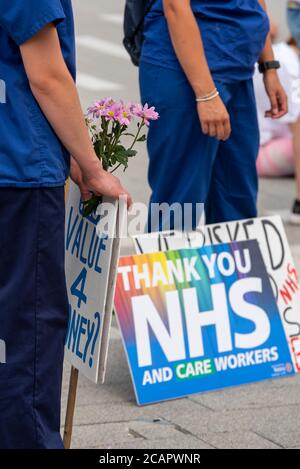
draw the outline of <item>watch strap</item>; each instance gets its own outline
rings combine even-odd
[[[259,71],[260,73],[264,73],[269,70],[275,69],[276,70],[280,68],[280,66],[281,66],[279,61],[273,60],[275,61],[269,61],[260,63],[259,66]]]

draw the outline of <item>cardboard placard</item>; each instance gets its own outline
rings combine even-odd
[[[300,297],[299,280],[283,224],[280,215],[264,217],[203,226],[193,233],[181,233],[173,231],[145,234],[133,237],[134,242],[137,253],[147,253],[192,247],[201,247],[207,245],[254,239],[258,242],[277,302],[292,356],[295,371],[300,373]]]
[[[294,368],[282,321],[260,249],[256,240],[231,243],[124,257],[120,259],[118,271],[115,306],[137,398],[140,405],[176,398],[211,390],[294,374]]]
[[[80,198],[80,193],[76,185],[71,182],[66,213],[66,274],[69,302],[69,324],[65,347],[66,357],[72,365],[92,381],[96,383],[104,380],[112,310],[117,266],[120,246],[119,231],[126,208],[122,202],[104,198],[96,214],[86,217],[81,216],[83,208]],[[102,224],[106,229],[102,231]]]

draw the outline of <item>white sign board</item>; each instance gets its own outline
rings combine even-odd
[[[80,198],[80,193],[76,185],[71,183],[66,212],[66,261],[65,265],[69,303],[69,323],[65,346],[66,356],[72,365],[92,381],[96,383],[104,380],[115,285],[116,273],[119,254],[120,242],[119,230],[122,224],[122,219],[126,209],[122,201],[104,199],[96,213],[88,217],[83,217],[82,212],[83,207]]]
[[[254,239],[258,241],[272,286],[284,327],[285,332],[293,360],[295,371],[300,373],[300,299],[299,280],[282,221],[279,216],[273,216],[211,225],[200,226],[197,231],[192,233],[181,233],[173,231],[140,235],[133,237],[136,251],[138,253],[149,253],[181,249],[187,247],[199,248],[204,246],[237,241],[242,241]]]

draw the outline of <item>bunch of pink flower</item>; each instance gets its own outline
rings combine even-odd
[[[150,125],[150,121],[159,119],[159,114],[156,112],[154,107],[149,107],[149,105],[142,106],[141,104],[129,103],[125,103],[122,101],[114,101],[112,98],[108,97],[98,101],[97,101],[90,107],[88,109],[87,117],[95,119],[102,118],[110,122],[116,122],[123,126],[128,127],[135,118],[139,118],[148,126]]]
[[[91,137],[95,152],[101,162],[104,170],[113,172],[120,168],[125,171],[129,164],[129,160],[137,155],[136,144],[146,141],[146,134],[142,134],[145,126],[149,126],[151,121],[157,120],[159,116],[154,107],[150,107],[146,104],[124,103],[123,101],[116,101],[108,97],[96,102],[87,109],[86,121]],[[88,201],[84,203],[84,214],[87,216],[95,210],[102,199],[95,195]],[[128,133],[128,127],[135,122],[136,126],[132,125]]]

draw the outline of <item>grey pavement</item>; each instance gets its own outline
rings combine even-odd
[[[106,380],[104,385],[97,386],[79,376],[79,382],[72,448],[133,448],[152,449],[259,448],[300,448],[300,376],[267,381],[251,385],[203,394],[194,395],[188,398],[142,407],[137,406],[126,360],[119,332],[114,321],[112,329]],[[121,23],[124,0],[92,1],[73,0],[77,27],[79,76],[78,81],[82,104],[85,109],[92,101],[108,95],[126,100],[139,100],[137,71],[130,63],[120,46],[122,37]],[[285,215],[290,207],[294,194],[294,179],[261,180],[259,206],[260,214],[279,213]],[[134,163],[122,177],[123,182],[131,191],[136,201],[147,202],[150,193],[147,182],[147,154],[142,146],[139,155]],[[287,226],[287,233],[298,268],[300,268],[300,247],[299,228]],[[286,37],[287,32],[284,20],[284,0],[269,0],[273,17],[282,23],[282,37]],[[70,367],[66,362],[64,378],[62,415],[64,420]]]

